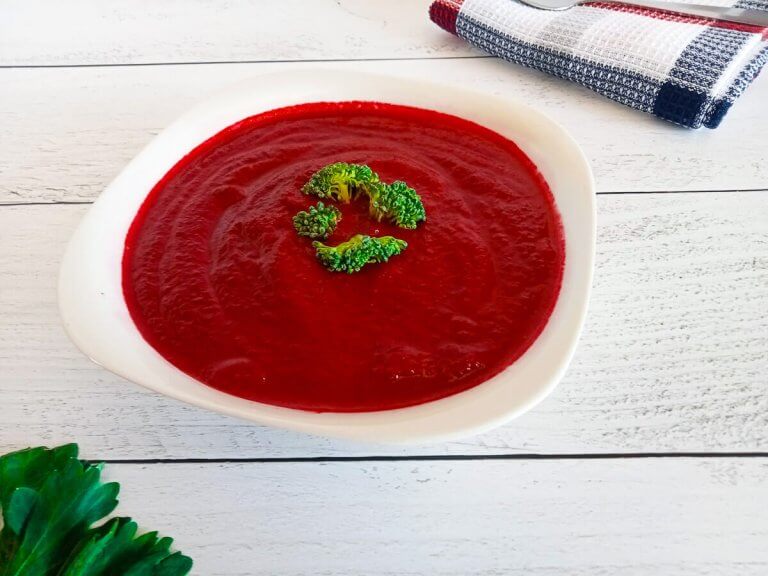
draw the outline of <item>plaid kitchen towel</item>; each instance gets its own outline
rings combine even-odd
[[[526,6],[514,0],[435,0],[430,7],[430,17],[438,25],[490,54],[576,82],[617,101],[686,127],[717,127],[733,103],[758,74],[768,59],[768,29],[759,27],[730,23],[619,4],[593,3],[558,12],[540,10]],[[737,6],[768,10],[768,0],[738,0]],[[711,4],[732,5],[734,0],[708,0]]]

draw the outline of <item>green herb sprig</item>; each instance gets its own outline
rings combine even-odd
[[[0,507],[2,511],[3,527],[0,531],[0,576],[184,576],[191,570],[192,560],[178,552],[170,552],[172,538],[159,538],[156,532],[149,532],[137,537],[138,527],[130,518],[114,518],[96,529],[91,526],[108,515],[116,508],[119,484],[115,482],[104,483],[101,479],[102,465],[79,461],[77,444],[69,444],[51,449],[42,447],[23,450],[0,457]]]

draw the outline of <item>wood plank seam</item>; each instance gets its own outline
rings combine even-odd
[[[744,192],[757,193],[763,193],[768,192],[768,188],[753,188],[745,189],[714,190],[680,190],[658,191],[596,191],[596,195],[602,196],[619,195],[631,195],[644,196],[674,194],[707,194],[730,193],[740,193]],[[57,201],[52,201],[9,202],[0,202],[0,210],[4,207],[41,206],[48,206],[89,205],[93,204],[95,200],[71,201]]]
[[[768,458],[768,452],[719,451],[721,452],[666,452],[620,453],[541,454],[449,454],[445,455],[433,454],[407,455],[334,456],[302,457],[234,458],[172,458],[138,459],[115,459],[91,460],[92,463],[103,462],[108,464],[207,464],[270,463],[295,463],[364,462],[439,462],[501,460],[531,461],[536,460],[603,460],[687,458],[704,459],[743,458]]]
[[[376,62],[430,61],[445,60],[496,59],[495,56],[480,54],[479,55],[404,57],[359,58],[296,59],[230,60],[194,61],[175,61],[128,63],[63,64],[15,65],[0,65],[0,70],[5,69],[55,69],[78,68],[105,68],[171,66],[218,65],[237,64],[286,64]]]

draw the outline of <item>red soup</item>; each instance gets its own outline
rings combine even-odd
[[[197,380],[229,394],[269,404],[307,410],[350,412],[392,409],[435,400],[476,386],[510,365],[528,349],[546,325],[560,291],[565,254],[561,223],[548,187],[534,165],[511,141],[474,123],[435,111],[369,102],[305,104],[253,116],[220,132],[179,161],[148,195],[127,236],[123,261],[123,289],[131,316],[145,339],[167,360]],[[291,216],[318,200],[299,191],[313,171],[337,161],[367,164],[385,181],[404,180],[421,195],[428,219],[413,231],[370,220],[364,200],[340,206],[344,219],[326,243],[334,245],[357,233],[395,236],[409,242],[406,250],[386,263],[372,264],[355,274],[329,272],[316,260],[311,241],[295,234]]]

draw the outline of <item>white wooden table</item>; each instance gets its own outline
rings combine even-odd
[[[717,131],[687,132],[625,108],[564,82],[482,56],[431,24],[426,17],[427,0],[167,0],[3,0],[0,13],[0,451],[78,440],[85,457],[109,461],[108,476],[123,482],[122,509],[144,525],[176,537],[179,548],[194,557],[199,575],[424,575],[768,575],[768,131],[768,79],[759,79]],[[146,142],[184,110],[224,84],[267,70],[330,65],[352,70],[373,70],[463,84],[528,102],[568,127],[593,162],[599,192],[597,266],[589,319],[573,364],[556,392],[534,411],[493,432],[459,442],[403,448],[356,445],[260,427],[192,408],[142,390],[88,362],[67,340],[58,320],[55,289],[58,265],[65,243],[91,201]]]

